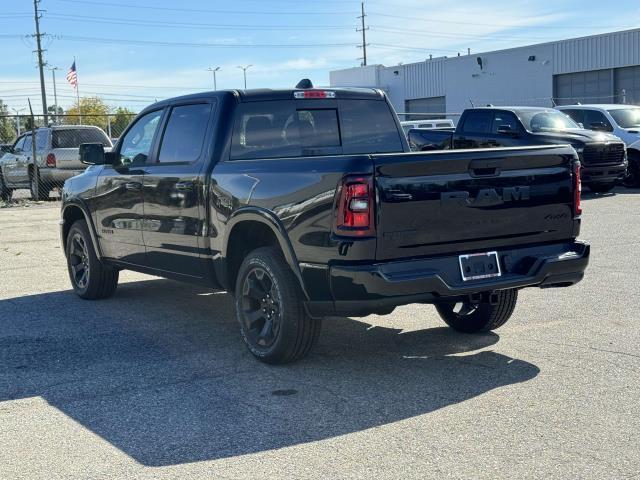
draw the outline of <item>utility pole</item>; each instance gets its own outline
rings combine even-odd
[[[54,97],[54,115],[55,123],[57,123],[58,117],[58,112],[57,93],[56,84],[55,71],[60,69],[57,67],[48,67],[48,70],[50,70],[52,74],[53,85]]]
[[[361,19],[361,28],[355,30],[358,32],[362,32],[362,44],[360,47],[363,49],[362,66],[367,66],[367,55],[366,48],[368,44],[366,42],[366,31],[370,28],[365,26],[365,18],[366,16],[364,6],[364,2],[361,2],[361,16],[357,17],[357,18]]]
[[[42,107],[44,119],[44,125],[48,126],[48,116],[46,100],[46,94],[44,76],[44,68],[45,64],[43,60],[43,52],[41,44],[41,35],[39,25],[39,21],[41,17],[38,8],[39,0],[34,0],[34,13],[36,33],[35,34],[37,45],[37,52],[40,81],[42,102]]]
[[[236,68],[239,68],[243,70],[244,78],[244,87],[245,91],[247,88],[246,71],[252,66],[251,64],[244,67],[243,66],[239,66]]]
[[[218,90],[217,89],[216,72],[220,70],[222,68],[218,66],[219,67],[208,67],[207,70],[212,72],[214,81],[214,90]]]
[[[18,138],[21,134],[21,128],[20,115],[19,115],[21,111],[25,110],[25,108],[17,109],[12,107],[12,109],[15,113],[16,114],[17,134]]]

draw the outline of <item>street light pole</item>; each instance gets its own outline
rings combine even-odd
[[[21,134],[21,130],[20,119],[19,113],[24,110],[25,110],[25,108],[17,109],[12,107],[12,109],[15,113],[16,114],[17,134],[18,138]]]
[[[57,125],[58,121],[58,110],[57,95],[56,84],[55,71],[60,69],[57,67],[48,67],[48,68],[52,73],[53,84],[54,98],[54,114],[55,122]]]
[[[207,68],[207,70],[212,72],[214,81],[214,90],[218,90],[217,89],[216,72],[220,70],[222,68],[218,66],[219,67],[211,67]]]
[[[253,66],[252,64],[245,66],[240,66],[236,67],[239,68],[243,70],[244,82],[244,89],[248,88],[247,87],[246,72],[249,68]]]

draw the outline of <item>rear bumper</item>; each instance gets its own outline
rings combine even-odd
[[[588,264],[590,249],[588,243],[576,242],[539,245],[510,249],[498,250],[503,276],[496,278],[464,282],[461,276],[457,255],[416,260],[364,265],[333,265],[327,270],[332,301],[308,301],[309,314],[316,316],[339,315],[364,315],[389,310],[396,306],[412,303],[434,303],[444,299],[463,298],[473,294],[498,290],[536,286],[542,288],[570,286],[580,281]]]
[[[583,165],[581,171],[581,178],[584,184],[621,182],[625,175],[627,168],[627,163],[622,164],[603,166],[595,166]]]
[[[74,176],[79,175],[83,173],[85,169],[71,169],[49,168],[40,168],[38,172],[41,180],[43,182],[56,185],[57,186],[62,186],[66,180]]]

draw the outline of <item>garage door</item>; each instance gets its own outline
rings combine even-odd
[[[567,74],[557,75],[554,78],[554,95],[556,104],[561,105],[580,103],[612,103],[614,100],[613,95],[612,72],[609,68],[605,70],[600,70]]]
[[[439,97],[434,97],[406,100],[405,103],[405,113],[432,113],[441,114],[446,112],[446,103],[444,95]],[[410,115],[400,119],[403,120],[416,120],[436,118],[442,118],[442,115]]]
[[[617,68],[614,73],[615,83],[615,89],[618,96],[615,103],[640,104],[640,66]]]

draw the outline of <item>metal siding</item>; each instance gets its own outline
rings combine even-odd
[[[419,63],[406,65],[402,66],[404,82],[405,98],[409,99],[444,96],[445,95],[444,86],[444,72],[442,60],[427,60],[429,61]]]
[[[640,30],[631,30],[633,31],[617,32],[604,35],[560,41],[553,44],[554,74],[558,74],[621,67],[640,64]]]

